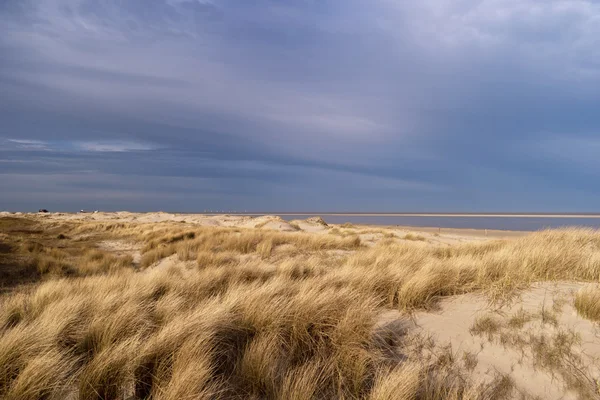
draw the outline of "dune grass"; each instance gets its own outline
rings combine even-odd
[[[352,250],[361,247],[360,237],[356,236],[341,238],[329,236],[320,236],[297,233],[285,233],[274,231],[268,231],[246,230],[236,231],[229,229],[216,229],[203,229],[196,233],[189,232],[187,237],[179,235],[173,236],[169,235],[152,239],[144,246],[141,267],[147,267],[169,255],[177,253],[182,260],[192,259],[200,252],[210,252],[214,253],[231,252],[242,254],[258,253],[264,259],[269,257],[274,249],[283,244],[293,245],[299,251],[316,251],[337,249]]]
[[[413,233],[407,233],[403,238],[404,240],[415,241],[426,241],[426,239],[424,236],[415,234]]]
[[[388,332],[396,346],[385,345],[375,328],[383,311],[392,308],[403,311],[432,307],[443,296],[483,290],[493,298],[501,298],[536,280],[600,280],[600,234],[591,230],[566,230],[542,232],[511,241],[501,241],[442,248],[404,241],[384,240],[369,249],[357,237],[228,228],[190,227],[173,224],[86,223],[71,227],[60,242],[76,241],[87,235],[133,240],[142,244],[142,262],[134,269],[129,260],[96,250],[85,251],[75,260],[57,253],[53,259],[66,261],[76,274],[48,274],[38,285],[0,297],[0,398],[48,398],[123,399],[127,398],[180,399],[248,398],[253,399],[500,399],[508,395],[512,386],[502,377],[485,388],[468,380],[451,356],[426,362],[403,348],[401,332]],[[185,262],[156,268],[156,262],[170,256]]]
[[[124,268],[133,268],[133,261],[130,255],[114,254],[99,247],[99,244],[104,237],[100,235],[77,237],[75,232],[76,226],[67,224],[47,223],[42,224],[25,218],[0,218],[0,293],[20,284],[31,283],[45,278],[67,276],[85,276],[95,274],[104,274]]]
[[[596,321],[600,321],[600,287],[598,286],[581,289],[576,295],[575,300],[575,307],[580,315],[588,319]]]

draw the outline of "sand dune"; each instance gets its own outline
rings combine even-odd
[[[460,230],[327,224],[317,218],[287,222],[276,216],[205,215],[120,213],[0,215],[0,258],[2,291],[0,297],[0,398],[100,399],[175,398],[364,399],[591,399],[600,397],[600,337],[597,320],[600,314],[600,233],[590,230],[557,230],[529,234]]]

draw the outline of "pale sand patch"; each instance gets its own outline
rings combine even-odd
[[[150,274],[155,273],[159,271],[164,271],[176,267],[181,271],[185,271],[192,268],[197,265],[195,261],[181,261],[176,253],[160,260],[146,268],[143,272]]]
[[[303,231],[311,233],[322,233],[328,231],[329,226],[321,217],[315,216],[316,217],[311,217],[304,220],[294,220],[290,222],[296,225]]]
[[[98,247],[102,250],[114,253],[117,255],[131,255],[133,258],[133,264],[139,264],[141,260],[141,244],[129,241],[119,240],[106,240],[98,243]]]
[[[238,227],[242,226],[249,221],[253,220],[254,218],[249,216],[229,215],[203,216],[201,215],[189,216],[189,221],[192,222],[199,223],[203,225],[210,221],[210,223],[216,222],[220,226],[234,227]]]
[[[277,216],[260,216],[262,217],[251,218],[253,219],[242,221],[241,227],[261,229],[265,229],[276,230],[284,232],[291,232],[298,231],[290,223]]]
[[[162,270],[167,269],[171,267],[173,267],[180,263],[180,261],[177,254],[172,255],[164,258],[158,261],[154,264],[149,266],[146,270],[149,272],[153,270]]]
[[[302,220],[294,220],[289,223],[297,225],[300,229],[300,230],[311,233],[320,233],[327,232],[328,228],[328,227],[318,224],[312,223]]]
[[[533,285],[530,289],[525,290],[510,304],[499,306],[490,305],[485,297],[479,294],[468,294],[451,297],[440,302],[438,311],[414,313],[411,331],[422,336],[430,336],[439,350],[450,344],[454,355],[459,360],[466,354],[475,357],[476,363],[470,374],[475,381],[489,382],[499,373],[512,377],[519,392],[543,399],[572,399],[585,398],[573,387],[569,387],[567,380],[571,373],[582,374],[591,379],[588,387],[593,388],[600,378],[600,331],[598,325],[579,316],[573,306],[574,293],[589,284],[567,282],[555,283],[546,282]],[[542,336],[548,344],[560,332],[572,332],[580,338],[572,348],[574,359],[580,358],[581,365],[568,365],[568,375],[542,365],[536,357],[530,342],[538,343]],[[471,330],[477,320],[489,316],[503,325],[496,333],[489,335],[485,332],[479,335]],[[382,316],[380,324],[388,325],[398,321],[407,321],[398,313],[390,312]],[[511,318],[521,312],[531,316],[531,320],[521,327],[510,324]],[[522,338],[526,343],[514,343]]]

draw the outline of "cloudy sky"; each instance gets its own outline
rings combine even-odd
[[[29,211],[42,207],[65,211],[82,209],[196,211],[203,209],[297,211],[600,211],[600,1],[596,0],[121,0],[1,0],[0,5],[0,210]]]

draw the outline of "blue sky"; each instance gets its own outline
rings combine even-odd
[[[42,207],[64,211],[79,209],[197,211],[208,209],[234,210],[363,211],[600,211],[600,11],[600,0],[423,0],[416,2],[396,0],[256,0],[2,0],[0,4],[0,209],[27,211]]]

